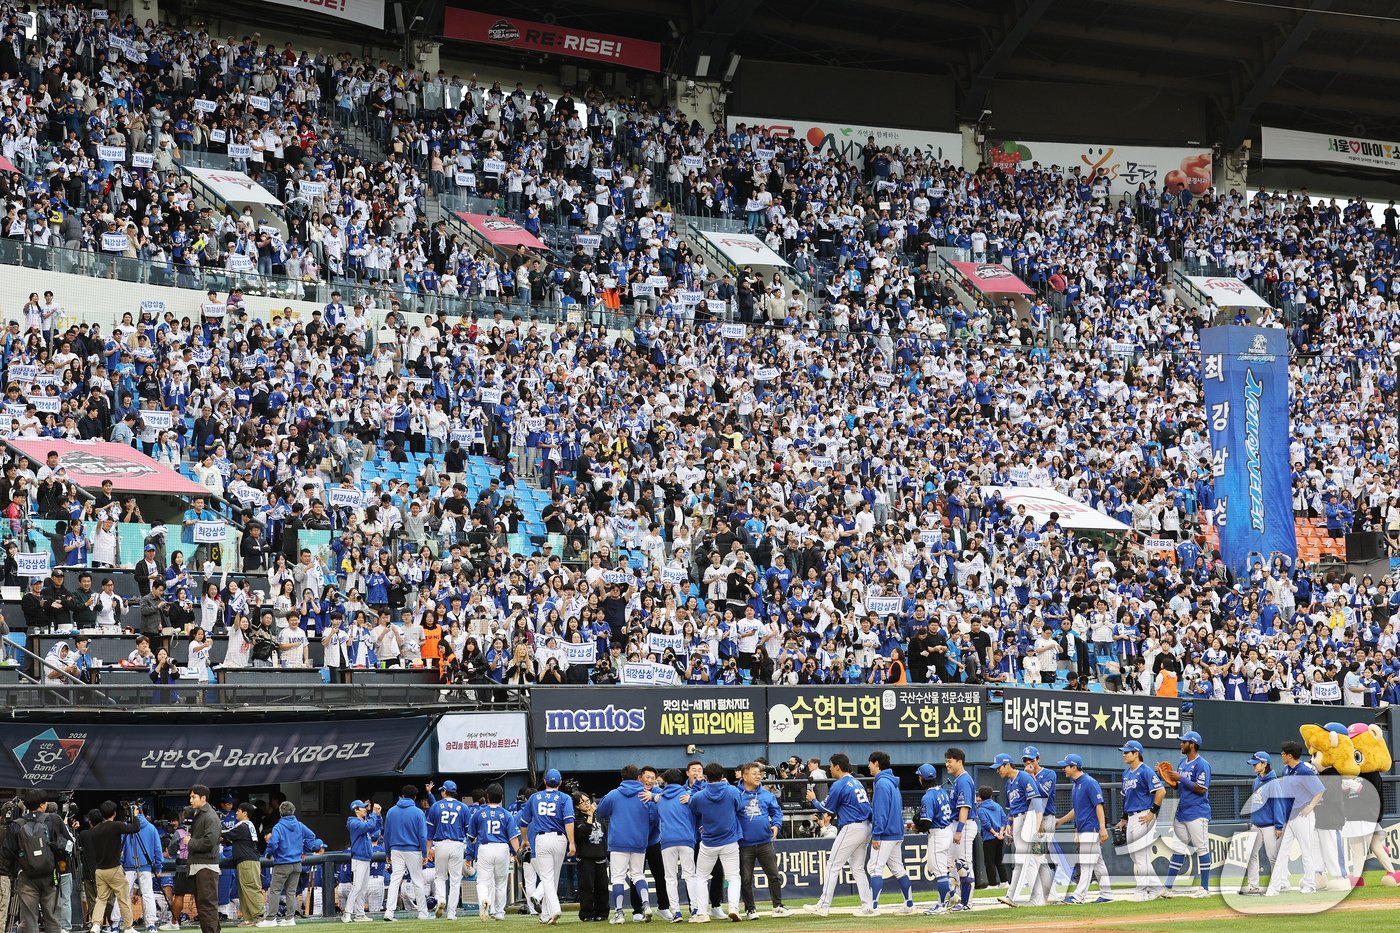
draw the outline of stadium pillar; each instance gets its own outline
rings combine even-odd
[[[138,24],[144,25],[147,19],[160,23],[159,0],[122,0],[120,11],[123,16],[129,14],[133,16]]]

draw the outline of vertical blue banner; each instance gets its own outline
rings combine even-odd
[[[1290,567],[1298,555],[1291,496],[1288,349],[1286,333],[1280,329],[1228,326],[1201,331],[1202,375],[1216,503],[1213,521],[1218,529],[1222,556],[1235,574],[1241,578],[1259,561],[1267,568],[1276,556],[1285,556]]]

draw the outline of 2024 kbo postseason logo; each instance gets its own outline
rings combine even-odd
[[[86,733],[70,733],[62,738],[51,728],[10,749],[18,764],[25,780],[34,785],[50,781],[60,772],[76,762],[86,742]]]

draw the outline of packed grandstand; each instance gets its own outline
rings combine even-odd
[[[326,667],[427,666],[454,683],[617,683],[629,665],[650,665],[652,682],[702,684],[996,683],[1262,701],[1400,702],[1392,581],[1319,569],[1324,540],[1370,530],[1400,539],[1394,352],[1400,320],[1394,209],[1152,180],[1121,196],[1096,179],[1042,164],[973,166],[873,142],[848,158],[828,149],[581,86],[554,95],[331,54],[52,6],[39,8],[31,44],[17,6],[3,4],[0,61],[2,120],[5,275],[22,277],[30,301],[4,310],[9,440],[126,442],[208,490],[174,539],[129,551],[113,529],[139,519],[119,499],[83,497],[57,465],[19,458],[0,484],[15,548],[7,550],[6,582],[29,587],[18,558],[45,544],[28,531],[49,522],[58,566],[125,566],[166,581],[167,609],[103,603],[109,622],[142,632],[174,618],[192,633],[185,669],[310,664],[307,642],[320,642]],[[1235,322],[1285,330],[1292,354],[1292,501],[1309,559],[1229,568],[1216,548],[1214,476],[1196,350],[1202,328]],[[117,309],[117,327],[99,327],[52,286],[49,273],[118,274],[194,296],[184,311],[156,301]],[[1241,280],[1269,301],[1249,315],[1185,297],[1171,272],[1182,265]],[[1021,308],[967,289],[938,258],[943,250],[974,262],[1003,263],[1034,292]],[[1091,534],[1013,502],[1017,487],[1047,489],[1123,523],[1123,534]],[[182,165],[246,173],[281,205],[273,215],[207,198]],[[783,264],[731,267],[695,236],[699,229],[755,234]],[[544,246],[497,250],[450,215],[470,207],[514,221]],[[31,631],[78,627],[74,605],[44,605],[40,579],[25,613]],[[238,536],[217,560],[188,534],[210,518],[233,523]],[[247,296],[316,301],[316,314],[267,317],[247,307]],[[66,645],[49,667],[90,676],[79,653]],[[267,593],[211,571],[268,573]]]

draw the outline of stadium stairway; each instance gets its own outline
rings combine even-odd
[[[1322,560],[1345,560],[1345,544],[1343,539],[1333,539],[1328,536],[1324,521],[1299,516],[1295,521],[1295,533],[1298,549],[1298,559],[1310,565]],[[1207,553],[1219,547],[1219,537],[1215,527],[1211,526],[1205,532]]]

